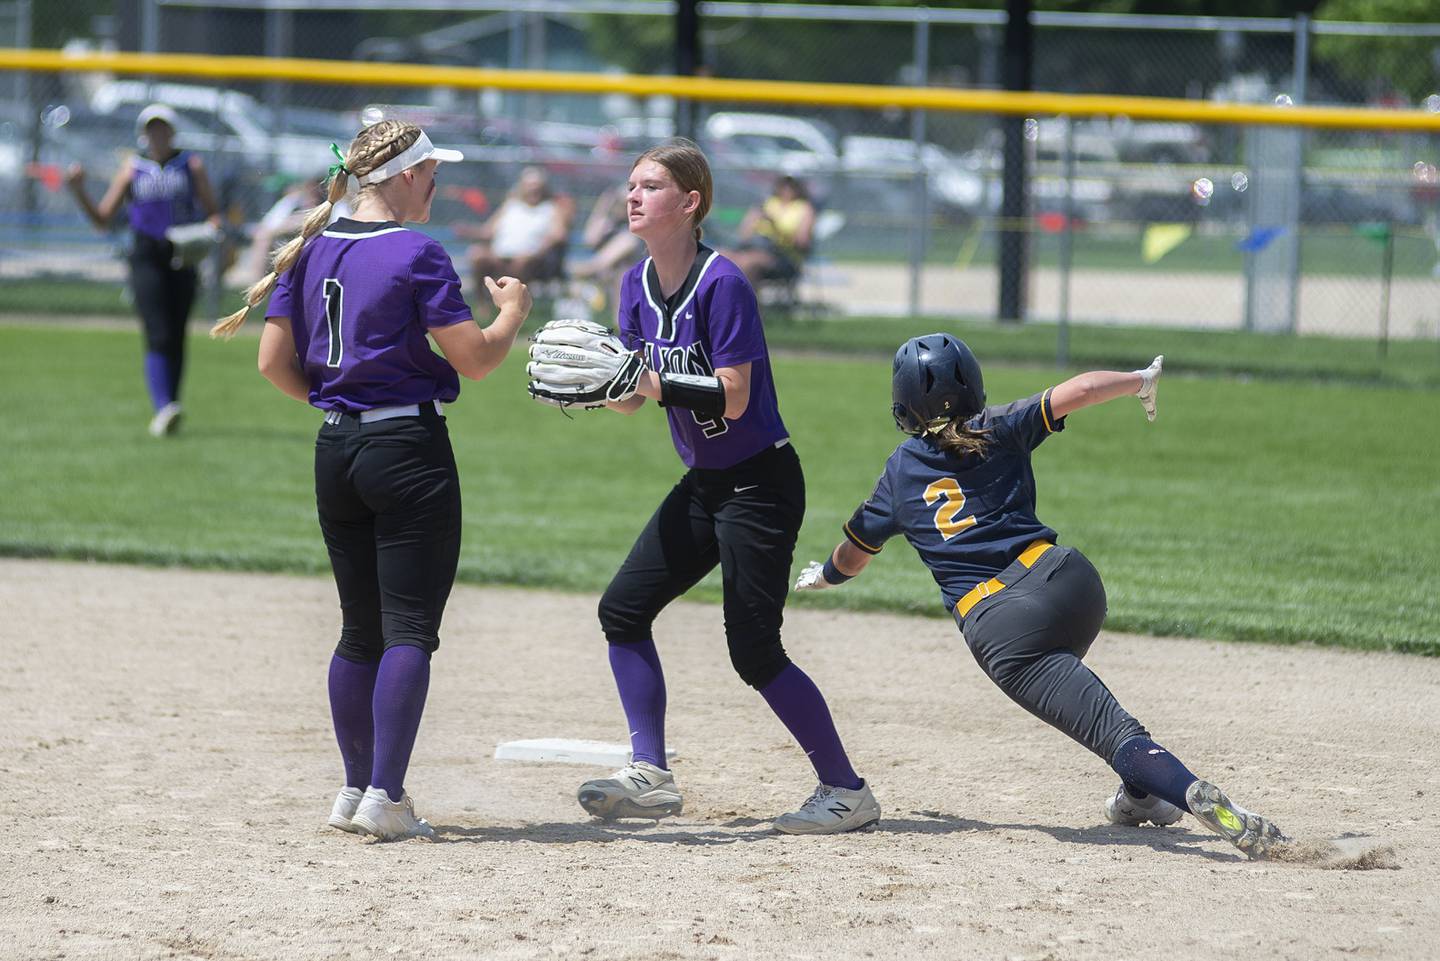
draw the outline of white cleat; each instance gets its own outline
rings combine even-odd
[[[182,416],[182,408],[178,402],[171,402],[166,404],[157,411],[150,422],[148,429],[150,435],[157,438],[172,435],[178,431]]]
[[[680,814],[684,805],[672,772],[644,761],[635,761],[608,778],[594,779],[584,782],[577,791],[577,798],[581,806],[592,815],[607,820],[626,818],[656,819]]]
[[[390,800],[388,794],[384,789],[371,786],[366,791],[351,821],[356,832],[373,836],[383,841],[394,841],[414,838],[435,839],[434,829],[425,820],[415,816],[413,799],[406,792],[398,802]]]
[[[1274,823],[1235,804],[1215,784],[1202,780],[1197,780],[1188,787],[1186,795],[1187,804],[1192,814],[1213,831],[1226,839],[1251,859],[1262,859],[1275,848],[1290,844],[1291,840]]]
[[[1147,822],[1162,826],[1174,824],[1183,817],[1184,811],[1159,797],[1151,795],[1142,800],[1133,798],[1122,784],[1113,795],[1104,802],[1103,809],[1105,816],[1109,822],[1116,825],[1139,826]]]
[[[782,833],[793,834],[826,834],[847,832],[869,827],[877,823],[880,817],[880,808],[868,784],[862,782],[861,788],[851,790],[820,783],[799,810],[782,815],[774,821],[774,828]]]
[[[364,792],[358,788],[346,786],[337,794],[327,823],[330,827],[350,833],[362,834],[365,833],[353,824],[353,818],[364,796]]]

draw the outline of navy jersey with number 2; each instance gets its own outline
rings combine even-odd
[[[892,453],[873,492],[843,527],[849,541],[868,554],[877,554],[887,539],[902,534],[914,547],[940,587],[947,609],[952,609],[969,590],[1003,570],[1034,540],[1056,541],[1056,532],[1038,521],[1031,453],[1047,436],[1064,428],[1064,421],[1054,417],[1049,390],[1022,400],[986,409],[968,421],[969,428],[988,430],[989,447],[984,457],[947,453],[926,437],[909,437]]]

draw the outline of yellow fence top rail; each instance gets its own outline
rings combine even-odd
[[[1069,115],[1121,115],[1140,120],[1405,131],[1440,132],[1440,113],[1410,110],[1220,103],[1184,99],[920,87],[768,81],[653,75],[619,75],[300,59],[176,54],[100,53],[70,54],[57,50],[0,48],[0,70],[87,71],[231,80],[514,90],[594,94],[667,95],[694,100],[800,104],[822,107],[894,108],[1030,116]]]

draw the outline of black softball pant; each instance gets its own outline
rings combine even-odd
[[[1006,587],[975,605],[960,624],[970,650],[985,673],[1016,703],[1085,746],[1110,764],[1118,747],[1131,737],[1148,736],[1145,728],[1121,706],[1101,680],[1082,663],[1106,616],[1106,595],[1100,575],[1084,555],[1073,548],[1052,547],[1028,570],[1018,560],[997,577]]]
[[[197,291],[197,271],[192,268],[172,269],[170,262],[173,248],[168,241],[160,242],[148,238],[136,241],[136,250],[130,257],[131,290],[142,325],[147,351],[162,355],[166,361],[172,395],[178,398],[185,353],[185,330]]]
[[[350,414],[321,427],[315,445],[316,494],[319,520],[339,593],[344,623],[336,654],[358,663],[378,660],[388,648],[400,645],[419,647],[432,654],[438,647],[440,623],[457,571],[461,532],[461,500],[458,476],[444,418],[430,406],[422,406],[422,415],[363,423]]]
[[[747,685],[762,689],[790,663],[780,636],[795,544],[805,511],[805,484],[799,458],[788,442],[724,470],[691,469],[676,484],[649,521],[599,602],[599,618],[607,640],[613,644],[651,640],[653,622],[663,608],[698,582],[719,563],[722,573],[725,632],[732,664]]]

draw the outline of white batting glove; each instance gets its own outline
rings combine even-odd
[[[810,590],[820,590],[834,586],[823,577],[823,563],[811,560],[799,574],[794,587],[795,591]]]
[[[1158,389],[1158,378],[1161,374],[1163,359],[1163,355],[1158,355],[1152,362],[1150,366],[1144,369],[1131,371],[1141,377],[1142,381],[1140,388],[1136,392],[1136,396],[1140,399],[1148,421],[1153,422],[1156,418],[1156,400]]]

